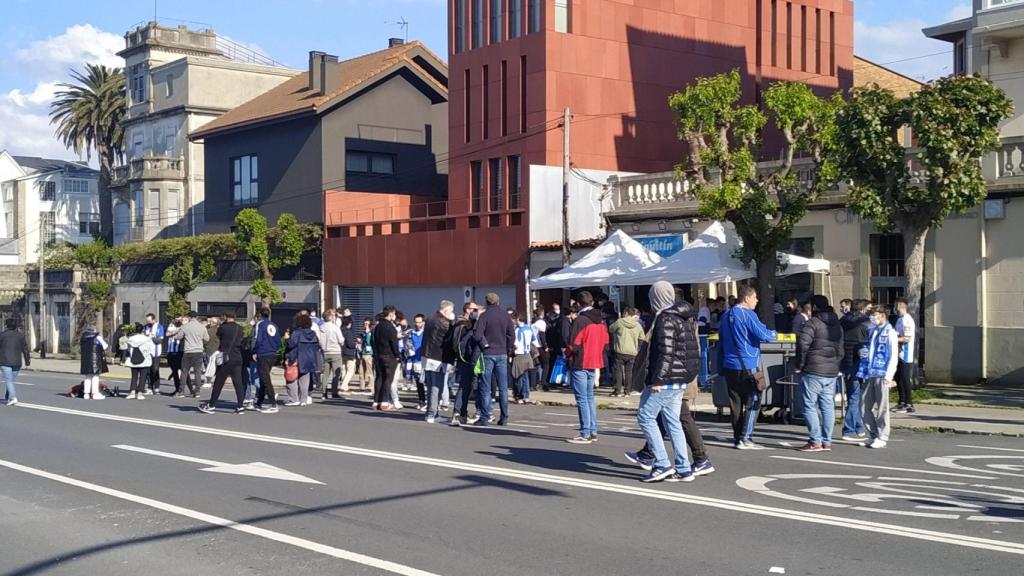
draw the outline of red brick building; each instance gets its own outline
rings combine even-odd
[[[827,90],[851,87],[853,66],[853,3],[841,0],[449,0],[449,100],[448,203],[413,207],[355,225],[334,225],[330,211],[327,216],[325,283],[330,286],[375,288],[375,299],[404,300],[425,311],[445,294],[457,298],[464,289],[503,287],[505,304],[514,293],[517,306],[523,307],[531,246],[558,244],[561,234],[562,115],[566,106],[572,112],[570,149],[573,168],[571,237],[574,242],[603,236],[599,182],[605,173],[654,172],[670,170],[683,156],[667,98],[695,78],[738,68],[743,75],[746,97],[755,102],[760,89],[775,80],[799,80]]]

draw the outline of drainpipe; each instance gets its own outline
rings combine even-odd
[[[192,237],[196,235],[196,228],[195,215],[196,207],[194,195],[195,191],[195,185],[194,172],[195,168],[193,162],[193,148],[192,143],[186,136],[185,145],[188,150],[188,182],[189,192],[188,196],[190,205],[189,209],[190,213],[191,233]],[[186,114],[185,123],[185,127],[187,135],[188,122],[189,118]]]
[[[985,216],[984,209],[979,210],[980,222],[980,303],[981,309],[980,313],[981,335],[981,376],[978,384],[986,384],[988,373],[988,333],[987,310],[987,270],[988,266],[987,253],[987,222]]]

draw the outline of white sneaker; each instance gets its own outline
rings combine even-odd
[[[398,410],[400,410],[404,409],[404,405],[400,403],[393,403],[393,407]]]
[[[313,400],[312,397],[307,397],[306,401],[305,401],[304,405],[311,405],[313,404]]]
[[[137,394],[136,392],[129,392],[126,396],[125,398],[131,400],[136,398]]]
[[[201,388],[204,389],[212,388],[212,384],[210,383],[205,383],[203,384],[202,384]]]
[[[877,439],[868,445],[869,448],[876,449],[882,449],[887,446],[887,442]]]
[[[17,398],[13,398],[7,401],[7,406],[14,406],[18,404],[18,400]]]
[[[437,420],[433,417],[426,417],[425,421],[429,424],[434,424],[436,421]]]
[[[101,392],[92,395],[92,400],[103,400],[105,399],[105,395]]]

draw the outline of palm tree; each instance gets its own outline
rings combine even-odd
[[[86,64],[84,72],[72,71],[71,75],[75,83],[64,83],[59,86],[65,89],[56,93],[50,112],[51,124],[57,124],[56,134],[66,147],[80,156],[84,155],[90,160],[94,150],[100,163],[99,191],[100,213],[100,235],[109,245],[113,240],[112,194],[110,188],[115,159],[119,160],[123,157],[124,134],[122,122],[126,114],[125,80],[122,69],[90,64]]]

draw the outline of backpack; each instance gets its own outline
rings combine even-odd
[[[130,363],[136,366],[141,366],[145,361],[145,356],[139,347],[134,346],[130,346],[131,351],[130,354]]]

